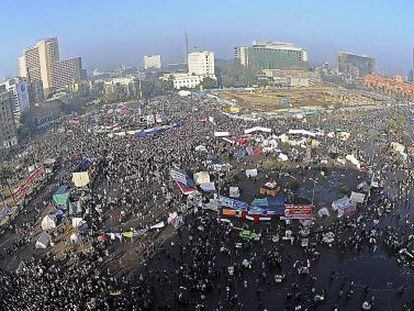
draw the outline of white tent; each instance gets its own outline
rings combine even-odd
[[[245,135],[246,134],[249,134],[254,132],[261,131],[259,132],[271,133],[272,130],[270,128],[260,127],[256,127],[258,126],[254,127],[244,130]]]
[[[325,207],[323,208],[321,208],[318,212],[318,216],[321,217],[326,216],[324,217],[329,217],[330,215],[329,210]]]
[[[238,187],[232,187],[232,185],[229,189],[229,196],[233,198],[238,198],[240,195],[240,191]]]
[[[42,232],[38,238],[35,245],[36,248],[40,248],[44,249],[48,247],[50,243],[50,235],[45,232]]]
[[[165,227],[165,224],[163,220],[162,222],[160,222],[151,226],[150,225],[150,229],[160,229]]]
[[[258,173],[257,174],[257,169],[247,169],[245,173],[247,177],[256,177]]]
[[[56,216],[52,215],[46,215],[43,219],[41,223],[41,228],[44,230],[48,230],[56,228]]]
[[[200,171],[202,172],[195,173],[193,176],[194,181],[196,185],[202,185],[200,184],[210,183],[210,177],[209,173],[205,171]]]
[[[70,235],[70,239],[71,243],[76,244],[81,244],[81,239],[79,235],[80,234],[73,233]]]
[[[280,155],[279,153],[278,159],[283,162],[286,161],[288,161],[288,156],[285,154],[281,153]]]
[[[80,226],[84,223],[84,220],[82,218],[78,217],[73,217],[72,220],[72,225],[74,228],[78,228]]]
[[[230,133],[228,132],[215,132],[214,135],[216,137],[223,137],[230,136]]]
[[[350,161],[353,165],[357,166],[358,170],[360,167],[360,162],[356,159],[354,155],[350,154],[352,155],[347,155],[346,158],[346,160]]]
[[[356,192],[351,192],[350,199],[353,202],[359,203],[363,203],[365,199],[365,194]]]

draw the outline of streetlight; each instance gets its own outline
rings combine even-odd
[[[318,178],[312,179],[313,178],[309,178],[313,181],[313,185],[312,198],[312,206],[314,205],[314,201],[315,189],[315,185],[317,182]]]

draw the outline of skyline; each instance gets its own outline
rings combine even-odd
[[[144,55],[160,54],[168,62],[180,62],[184,60],[184,33],[188,31],[190,42],[190,51],[194,47],[214,51],[218,59],[231,59],[234,45],[250,45],[253,40],[280,41],[288,41],[307,50],[312,66],[327,60],[334,67],[336,52],[343,50],[376,58],[379,73],[396,74],[406,74],[412,67],[412,50],[414,43],[408,39],[414,31],[414,23],[405,23],[404,27],[398,27],[402,21],[408,21],[414,8],[414,4],[407,1],[398,1],[393,4],[382,1],[365,1],[361,3],[357,1],[298,1],[289,4],[266,0],[252,2],[231,0],[226,2],[212,1],[201,3],[195,3],[185,0],[172,1],[167,5],[157,1],[135,1],[127,0],[113,5],[94,0],[84,3],[78,0],[70,1],[63,1],[57,5],[50,0],[46,0],[39,3],[26,2],[22,11],[22,5],[12,2],[5,4],[0,12],[0,26],[8,31],[2,34],[5,49],[0,50],[0,77],[11,76],[18,74],[17,59],[25,48],[35,44],[39,39],[56,36],[62,44],[62,57],[81,55],[85,68],[112,68],[122,65],[139,65]],[[38,18],[47,14],[47,18]],[[32,14],[25,14],[29,9]]]

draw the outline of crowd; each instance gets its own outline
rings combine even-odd
[[[309,117],[307,124],[291,118],[261,120],[259,125],[270,128],[279,135],[291,128],[333,130],[340,128],[351,133],[352,139],[345,141],[332,137],[319,137],[322,149],[313,156],[311,165],[302,165],[304,153],[297,155],[286,150],[290,158],[295,158],[293,168],[302,174],[313,165],[318,165],[330,151],[345,154],[351,153],[367,166],[370,179],[383,180],[385,186],[373,191],[368,203],[352,217],[317,223],[312,227],[308,247],[301,247],[301,223],[272,222],[254,227],[260,240],[241,241],[231,224],[222,221],[212,212],[196,208],[184,211],[188,201],[170,182],[170,169],[183,169],[190,173],[210,169],[209,163],[229,163],[235,172],[254,164],[260,169],[271,154],[264,154],[256,158],[240,159],[234,155],[237,147],[214,137],[214,131],[229,131],[236,136],[241,136],[244,129],[254,126],[257,122],[224,116],[216,100],[201,98],[183,98],[172,94],[158,97],[140,107],[140,115],[132,109],[120,114],[116,107],[107,107],[79,118],[79,122],[64,121],[29,147],[34,161],[39,164],[45,159],[54,158],[60,163],[53,179],[57,186],[70,183],[71,173],[82,159],[90,159],[94,170],[92,182],[84,189],[72,190],[72,200],[75,196],[82,203],[82,217],[88,222],[88,229],[83,235],[83,245],[89,245],[86,252],[66,251],[59,257],[50,252],[43,254],[33,249],[34,234],[46,197],[42,196],[42,204],[32,204],[23,221],[11,221],[5,236],[13,236],[13,242],[0,250],[0,262],[6,262],[23,252],[30,255],[20,262],[18,271],[1,270],[0,277],[2,307],[6,310],[26,309],[39,310],[180,310],[252,310],[312,310],[320,307],[340,310],[344,308],[383,309],[379,301],[385,297],[370,286],[353,279],[338,267],[344,258],[379,253],[397,258],[402,264],[410,265],[409,251],[414,246],[411,186],[414,178],[410,159],[402,163],[395,161],[395,155],[376,138],[387,127],[386,116],[390,113],[383,109],[371,111],[369,116],[355,113],[351,118],[334,118],[328,115]],[[116,136],[97,130],[105,126],[120,125],[126,130],[151,128],[139,116],[156,112],[181,125],[158,134],[141,137],[130,135]],[[150,230],[151,225],[164,221],[173,210],[184,215],[184,224],[169,236],[161,230]],[[405,287],[407,283],[400,278],[393,289],[399,307],[409,310],[414,307]],[[96,239],[104,233],[125,231],[137,233],[133,240],[120,245],[111,239],[107,241]],[[226,189],[232,182],[230,174],[226,177],[216,176],[216,183]],[[67,244],[69,239],[56,230],[53,241]],[[119,269],[118,259],[123,256],[130,258],[126,269]],[[295,242],[282,241],[287,230],[292,230]],[[336,236],[331,243],[325,243],[327,231]],[[198,116],[211,116],[211,121],[199,121]],[[255,146],[255,140],[249,140],[246,146]],[[205,151],[197,151],[196,146],[205,146]]]

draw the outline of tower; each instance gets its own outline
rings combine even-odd
[[[188,64],[188,60],[189,48],[189,37],[187,32],[185,32],[185,59],[185,64]]]

